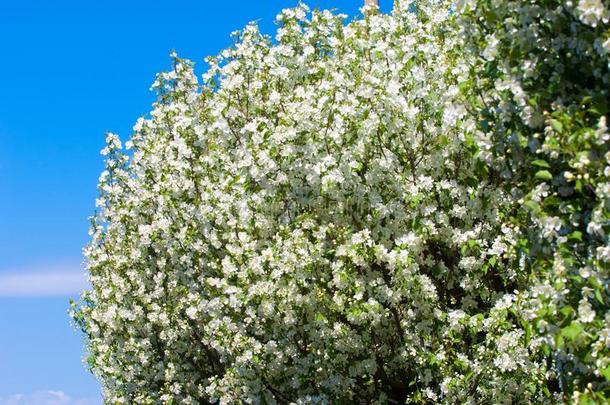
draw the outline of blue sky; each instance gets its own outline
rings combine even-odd
[[[125,140],[137,118],[149,111],[155,96],[148,90],[157,72],[168,69],[170,49],[197,63],[198,74],[203,73],[203,57],[217,53],[230,43],[230,33],[257,19],[265,33],[274,33],[274,15],[283,8],[294,6],[297,0],[149,1],[122,0],[91,1],[62,1],[0,0],[0,164],[0,362],[0,404],[96,404],[100,402],[99,384],[84,368],[81,336],[71,328],[67,312],[69,297],[76,297],[84,285],[81,250],[88,240],[88,217],[93,213],[97,178],[102,169],[102,158],[99,154],[106,131],[116,132]],[[336,9],[351,16],[357,15],[362,0],[308,0],[308,5]],[[391,0],[381,0],[383,10],[389,10]]]

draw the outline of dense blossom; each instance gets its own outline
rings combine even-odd
[[[457,1],[396,1],[392,15],[365,7],[362,18],[346,24],[344,16],[300,6],[280,12],[275,40],[260,33],[254,24],[235,34],[235,44],[208,62],[208,70],[199,81],[191,62],[173,55],[173,70],[159,74],[153,85],[159,95],[150,116],[139,119],[125,149],[115,134],[107,135],[106,164],[86,254],[92,287],[74,307],[74,318],[86,335],[90,367],[102,383],[107,403],[378,403],[549,402],[606,398],[610,376],[610,321],[608,297],[610,168],[607,121],[609,37],[607,1],[585,0],[575,2]]]
[[[514,316],[525,332],[542,342],[540,349],[555,376],[546,383],[547,389],[559,391],[563,400],[607,402],[610,391],[610,342],[607,338],[610,326],[609,264],[610,174],[610,134],[607,127],[610,81],[609,2],[597,0],[551,1],[518,1],[499,0],[489,3],[472,1],[463,4],[459,21],[470,54],[483,56],[474,59],[471,78],[463,90],[469,110],[476,112],[477,135],[472,139],[477,147],[476,157],[487,165],[485,171],[498,173],[503,179],[501,187],[517,196],[520,207],[504,215],[519,233],[517,253],[522,259],[516,271],[528,275],[530,284],[516,293]],[[494,44],[493,58],[488,57],[491,36],[499,39]]]

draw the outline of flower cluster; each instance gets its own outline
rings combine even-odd
[[[172,55],[173,70],[159,74],[153,85],[159,96],[149,117],[139,119],[125,148],[114,134],[108,135],[96,214],[92,219],[90,244],[85,250],[92,287],[73,308],[73,317],[87,337],[88,363],[102,383],[107,403],[253,403],[308,404],[312,403],[551,402],[608,396],[610,373],[609,261],[610,158],[605,114],[608,107],[608,5],[600,0],[534,2],[398,0],[391,15],[365,6],[362,18],[345,24],[345,16],[300,6],[280,12],[275,40],[260,33],[254,24],[234,34],[235,44],[207,62],[208,70],[199,81],[191,62]]]
[[[498,171],[503,178],[501,188],[515,195],[520,206],[502,215],[519,230],[517,255],[523,259],[515,270],[528,278],[528,283],[515,294],[514,319],[531,338],[542,341],[539,349],[553,375],[544,386],[560,400],[582,403],[606,403],[610,397],[610,343],[607,339],[610,323],[610,263],[608,234],[610,222],[610,134],[607,127],[607,116],[610,104],[610,2],[599,0],[548,1],[543,2],[498,0],[490,3],[472,1],[463,3],[458,21],[465,38],[465,45],[472,57],[472,75],[463,94],[477,126],[476,156],[491,171]]]

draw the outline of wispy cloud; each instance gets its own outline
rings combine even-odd
[[[0,405],[96,405],[101,404],[101,398],[94,398],[90,397],[82,398],[73,398],[62,391],[48,390],[44,390],[28,394],[16,394],[6,397],[0,397]]]
[[[52,264],[48,265],[42,265],[16,270],[0,270],[0,297],[14,297],[59,296],[77,295],[88,287],[88,283],[85,271],[80,268],[80,266],[71,264]]]

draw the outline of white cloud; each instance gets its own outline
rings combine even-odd
[[[88,287],[88,283],[86,273],[78,265],[70,264],[52,264],[48,265],[41,265],[18,270],[0,270],[0,297],[24,297],[47,296],[60,296],[77,295]]]
[[[43,390],[28,394],[16,394],[6,397],[0,397],[0,405],[97,405],[102,403],[101,398],[85,397],[87,398],[73,398],[62,391],[48,390]]]

